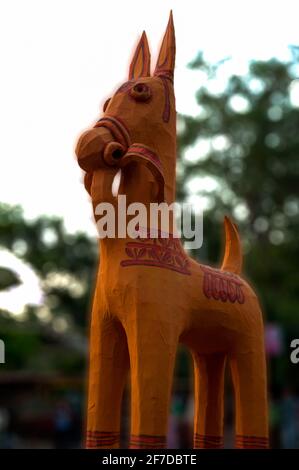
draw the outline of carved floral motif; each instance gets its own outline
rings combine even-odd
[[[169,269],[183,274],[190,275],[188,258],[183,250],[179,239],[167,234],[168,238],[162,238],[160,230],[158,233],[156,238],[150,238],[150,232],[148,229],[148,237],[139,237],[135,240],[126,243],[125,251],[127,258],[121,261],[121,266],[125,267],[130,266],[137,265],[154,266]]]

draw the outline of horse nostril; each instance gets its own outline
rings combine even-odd
[[[123,151],[120,149],[119,148],[115,149],[112,153],[112,157],[117,160],[121,158],[123,155]]]
[[[122,145],[117,142],[113,142],[108,143],[105,148],[103,157],[105,162],[108,166],[115,166],[119,163],[118,162],[122,157],[125,153],[125,149]]]

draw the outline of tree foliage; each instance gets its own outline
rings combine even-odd
[[[295,79],[296,66],[294,62],[284,63],[274,59],[266,62],[251,62],[245,76],[230,75],[223,92],[214,93],[210,84],[220,79],[222,63],[212,66],[204,62],[202,53],[189,67],[200,70],[210,78],[197,92],[198,117],[179,116],[179,161],[180,175],[178,189],[178,197],[183,200],[190,198],[190,181],[192,192],[202,197],[206,207],[204,214],[204,242],[202,250],[197,254],[199,258],[215,262],[220,256],[220,222],[224,214],[231,215],[240,227],[245,253],[245,272],[256,287],[269,320],[291,325],[298,323],[299,289],[299,275],[297,267],[299,256],[298,233],[299,211],[299,110],[291,101],[292,95],[298,83]]]
[[[84,233],[69,234],[65,231],[62,220],[43,216],[31,221],[26,220],[20,207],[0,204],[0,247],[10,251],[32,268],[39,278],[43,297],[40,305],[27,305],[22,315],[15,315],[0,309],[0,337],[5,341],[6,355],[10,359],[2,367],[7,369],[62,370],[82,370],[85,346],[85,328],[88,323],[91,293],[94,283],[94,271],[97,259],[96,242]],[[1,289],[16,287],[23,280],[9,268],[1,267],[0,272]]]

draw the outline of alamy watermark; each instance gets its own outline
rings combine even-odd
[[[127,206],[126,195],[117,195],[117,204],[112,204],[108,202],[102,202],[97,205],[95,209],[99,238],[133,238],[144,237],[157,238],[158,236],[162,238],[185,238],[185,249],[197,249],[201,247],[203,242],[203,215],[201,210],[189,203],[184,203],[180,204],[175,202],[171,204],[165,202],[159,203],[151,203],[147,205],[137,202],[131,203]]]
[[[299,362],[299,339],[293,339],[290,344],[290,347],[294,349],[293,350],[290,355],[290,359],[293,364],[298,364]]]

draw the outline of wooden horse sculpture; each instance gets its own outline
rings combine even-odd
[[[130,366],[131,373],[131,448],[165,448],[167,425],[174,367],[178,343],[183,342],[190,350],[194,361],[195,393],[194,448],[220,448],[223,444],[223,403],[225,363],[230,364],[235,393],[236,413],[236,448],[268,448],[266,373],[262,315],[256,295],[246,281],[240,277],[242,258],[239,236],[235,225],[225,218],[226,244],[224,259],[221,270],[199,264],[187,256],[179,239],[170,234],[168,238],[147,236],[134,238],[128,236],[100,239],[101,256],[92,308],[87,426],[87,448],[119,448],[120,413],[123,391]],[[126,195],[128,202],[142,202],[147,208],[151,202],[162,201],[171,204],[175,197],[176,147],[176,116],[173,80],[175,57],[175,39],[173,22],[171,14],[154,72],[150,75],[150,54],[146,36],[143,32],[130,66],[129,78],[104,105],[103,116],[93,128],[83,133],[77,144],[76,153],[80,167],[85,171],[85,186],[91,197],[96,221],[100,219],[96,207],[102,200],[117,207],[117,199],[111,188],[116,175],[121,169],[120,194]],[[126,214],[126,223],[131,218]]]

